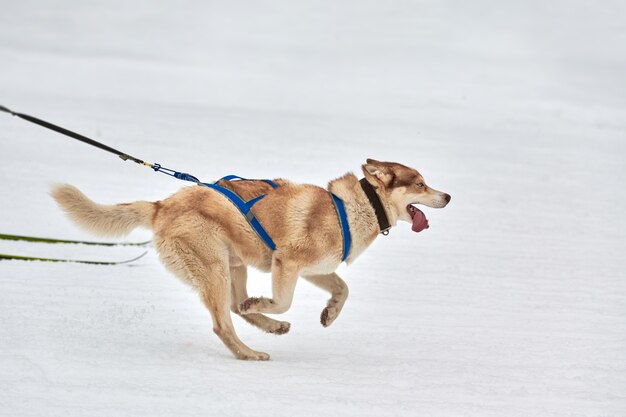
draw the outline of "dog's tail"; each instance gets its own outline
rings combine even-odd
[[[140,201],[126,204],[106,205],[96,204],[75,187],[67,184],[52,186],[51,195],[70,218],[79,226],[97,235],[113,237],[119,237],[129,233],[139,225],[151,229],[151,222],[156,209],[154,202]]]

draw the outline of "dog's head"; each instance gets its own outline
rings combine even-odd
[[[443,208],[448,204],[451,198],[449,194],[436,190],[428,186],[420,173],[416,170],[398,163],[390,162],[382,162],[371,159],[367,159],[366,163],[362,167],[365,177],[377,190],[379,195],[385,202],[388,209],[392,211],[392,223],[396,220],[402,220],[413,224],[412,230],[418,232],[428,228],[428,221],[423,212],[415,206],[419,204],[434,208]]]

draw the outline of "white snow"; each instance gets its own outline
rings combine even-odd
[[[367,157],[397,161],[419,168],[430,184],[453,195],[452,203],[443,210],[424,209],[432,227],[417,236],[405,223],[377,241],[354,265],[339,271],[351,287],[350,297],[339,319],[327,330],[317,322],[328,295],[306,283],[299,284],[292,309],[282,317],[293,325],[285,336],[266,335],[235,318],[239,336],[252,348],[268,352],[273,359],[265,363],[237,362],[212,332],[210,317],[194,293],[162,268],[153,252],[131,266],[103,267],[73,264],[0,262],[0,415],[5,416],[379,416],[575,416],[622,417],[626,415],[626,192],[626,4],[622,1],[375,1],[164,2],[4,0],[0,5],[0,104],[55,122],[136,156],[210,180],[232,173],[247,177],[282,177],[321,185],[348,171],[357,171]],[[185,184],[5,114],[0,114],[0,232],[94,240],[66,220],[47,194],[50,182],[70,182],[101,203],[162,199]],[[1,242],[0,252],[93,259],[122,259],[142,252],[136,248],[101,248]],[[252,271],[250,293],[269,293],[268,276]],[[150,238],[148,231],[136,231],[127,240]]]

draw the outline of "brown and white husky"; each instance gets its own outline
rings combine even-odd
[[[251,210],[277,245],[273,252],[259,237],[235,205],[219,192],[204,186],[185,187],[168,198],[155,202],[140,201],[126,204],[102,205],[93,202],[72,185],[59,185],[52,190],[53,197],[74,222],[91,232],[104,236],[122,236],[139,226],[153,230],[155,245],[161,260],[170,271],[196,289],[212,317],[214,331],[237,358],[251,360],[268,360],[270,355],[250,349],[236,335],[231,319],[231,311],[266,332],[277,334],[288,333],[290,326],[289,322],[275,320],[264,315],[283,313],[290,308],[297,279],[301,277],[329,292],[331,296],[321,314],[321,324],[328,327],[339,315],[348,295],[348,285],[334,272],[341,262],[343,251],[342,230],[330,191],[344,202],[352,243],[346,262],[350,264],[371,244],[381,231],[379,219],[382,214],[393,227],[399,220],[411,223],[414,231],[418,232],[428,227],[426,217],[415,205],[419,204],[442,209],[450,200],[450,195],[429,187],[418,171],[398,163],[369,160],[361,167],[367,184],[362,184],[352,172],[331,181],[326,189],[313,185],[292,183],[282,179],[274,180],[280,187],[274,188],[264,181],[221,181],[221,185],[235,192],[245,201],[267,193]],[[272,298],[249,297],[246,287],[248,265],[272,274]],[[374,194],[373,200],[366,193],[366,187]]]

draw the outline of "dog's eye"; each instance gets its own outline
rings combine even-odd
[[[420,182],[421,183],[417,183],[416,186],[422,188],[420,187],[424,187],[424,183]]]

